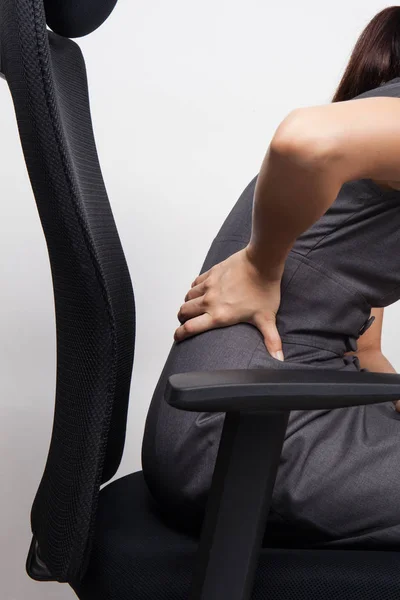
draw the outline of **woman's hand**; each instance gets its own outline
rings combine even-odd
[[[276,325],[276,316],[280,303],[282,270],[280,275],[269,275],[260,272],[251,259],[247,247],[227,258],[196,278],[185,298],[185,302],[181,307],[177,316],[182,325],[176,329],[174,337],[175,341],[181,341],[186,338],[211,329],[233,325],[240,322],[250,323],[259,329],[263,336],[265,345],[270,354],[276,359],[283,360],[282,343]]]

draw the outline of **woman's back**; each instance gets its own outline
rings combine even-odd
[[[277,326],[283,343],[299,344],[306,343],[339,354],[357,349],[356,340],[368,325],[371,308],[387,306],[400,298],[400,258],[398,251],[400,244],[400,190],[382,190],[369,178],[345,183],[333,204],[320,219],[297,239],[288,257],[282,282],[282,299],[277,318]],[[288,346],[284,352],[285,359],[295,358],[294,349]],[[295,354],[301,358],[300,347]],[[397,88],[400,94],[400,82]]]

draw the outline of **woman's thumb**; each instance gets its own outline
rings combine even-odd
[[[263,320],[256,325],[263,335],[265,345],[269,353],[275,358],[284,362],[284,358],[282,346],[282,342],[274,320]]]

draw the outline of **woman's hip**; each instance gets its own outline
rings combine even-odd
[[[150,490],[157,497],[162,498],[164,503],[175,507],[180,506],[183,511],[187,508],[192,511],[197,508],[201,512],[204,508],[211,481],[224,421],[225,413],[183,411],[169,405],[164,398],[165,388],[170,375],[183,372],[228,369],[279,369],[284,370],[326,368],[356,368],[335,357],[324,360],[321,353],[314,354],[314,363],[309,355],[308,362],[302,363],[296,359],[301,353],[300,349],[285,361],[279,361],[270,355],[259,330],[250,324],[240,323],[233,326],[210,330],[173,345],[153,395],[146,420],[142,450],[143,472]],[[291,411],[286,436],[292,435],[295,430],[305,426],[326,411]]]

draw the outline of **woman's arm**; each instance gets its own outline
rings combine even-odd
[[[381,341],[383,317],[384,307],[372,308],[371,315],[375,316],[374,322],[368,329],[359,339],[357,345],[359,349],[355,352],[347,352],[346,355],[356,355],[359,359],[361,368],[366,368],[373,372],[396,373],[396,371],[387,358],[383,354],[381,348]],[[400,413],[400,400],[395,403],[396,410]]]
[[[345,181],[360,178],[400,181],[400,99],[378,97],[334,103],[327,105],[297,109],[289,114],[279,126],[271,142],[259,173],[254,195],[252,232],[249,244],[195,279],[177,316],[182,324],[175,332],[175,340],[179,341],[209,329],[245,322],[255,325],[263,335],[266,347],[273,357],[283,360],[282,343],[276,325],[276,317],[280,303],[281,283],[286,257],[297,238],[323,215],[336,198]]]
[[[296,109],[287,116],[278,127],[268,149],[260,170],[254,195],[252,234],[247,250],[250,257],[259,270],[270,278],[282,276],[285,260],[296,239],[325,213],[336,198],[343,184],[348,181],[363,178],[391,181],[400,181],[400,98],[376,97],[346,101]]]

